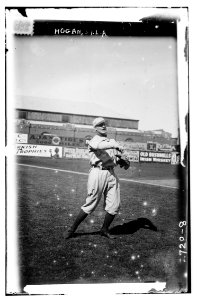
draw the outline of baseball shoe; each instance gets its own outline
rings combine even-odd
[[[105,230],[101,230],[100,232],[101,236],[103,236],[109,239],[115,239],[116,237],[110,234],[109,231]]]
[[[69,231],[65,234],[64,238],[65,236],[65,239],[68,239],[74,237],[74,231]]]

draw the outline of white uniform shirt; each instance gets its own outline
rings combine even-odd
[[[89,141],[88,142],[88,146],[90,157],[90,163],[92,166],[97,165],[105,167],[112,167],[116,166],[117,159],[116,155],[117,151],[116,148],[120,145],[113,139],[108,139],[107,137],[103,137],[96,135]]]

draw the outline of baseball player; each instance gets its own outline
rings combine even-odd
[[[94,211],[98,204],[101,199],[102,195],[104,195],[104,207],[106,212],[103,225],[100,232],[101,235],[108,238],[114,238],[109,232],[109,227],[113,220],[115,216],[118,212],[120,207],[120,187],[118,178],[114,171],[114,167],[118,164],[128,170],[130,163],[127,158],[122,158],[123,147],[113,139],[107,139],[107,133],[106,124],[104,118],[98,116],[93,122],[93,127],[95,128],[96,134],[91,140],[87,142],[89,151],[91,169],[90,169],[87,187],[87,197],[85,202],[82,206],[80,211],[73,224],[67,233],[66,239],[73,237],[74,233],[78,227],[81,222],[90,214]]]

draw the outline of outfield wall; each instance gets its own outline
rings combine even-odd
[[[31,120],[29,121],[25,119],[16,119],[16,130],[17,134],[28,134],[28,143],[30,144],[53,145],[53,136],[59,137],[59,146],[72,147],[78,148],[79,147],[84,148],[86,147],[85,143],[87,139],[91,139],[95,135],[95,131],[92,126],[85,124],[87,123],[77,124],[70,123],[52,122]],[[128,143],[129,147],[133,142],[132,146],[139,145],[141,144],[140,148],[136,149],[137,148],[131,150],[162,150],[166,151],[173,150],[169,148],[176,148],[178,147],[176,138],[172,138],[171,134],[163,130],[147,131],[143,131],[127,126],[127,128],[116,126],[120,123],[118,123],[113,127],[107,126],[108,132],[108,137],[124,143]],[[144,144],[146,146],[141,146]]]
[[[91,139],[92,137],[87,130],[83,130],[83,132],[80,132],[80,135],[76,133],[74,137],[72,128],[67,132],[67,136],[63,137],[57,134],[55,135],[49,134],[46,132],[41,133],[43,134],[39,134],[15,133],[15,139],[16,143],[24,143],[36,145],[59,146],[63,147],[80,148],[86,148],[86,141]],[[167,151],[168,152],[177,151],[176,147],[167,143],[153,142],[149,140],[145,142],[135,141],[135,142],[131,140],[127,141],[123,141],[118,139],[115,139],[122,145],[123,145],[126,150],[153,151],[159,151],[163,152]],[[109,138],[113,138],[113,136],[109,136]],[[110,133],[113,134],[113,131]]]
[[[54,158],[81,159],[89,159],[89,153],[87,148],[75,148],[67,147],[53,146],[37,145],[17,143],[16,146],[16,155],[23,156],[33,156]],[[180,164],[180,153],[176,152],[168,152],[148,151],[130,150],[126,149],[125,152],[131,162],[139,163],[159,163],[176,164]]]

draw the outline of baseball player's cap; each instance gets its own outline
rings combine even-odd
[[[99,118],[94,119],[93,123],[93,127],[95,127],[102,123],[105,123],[105,119],[101,117],[97,117]]]

